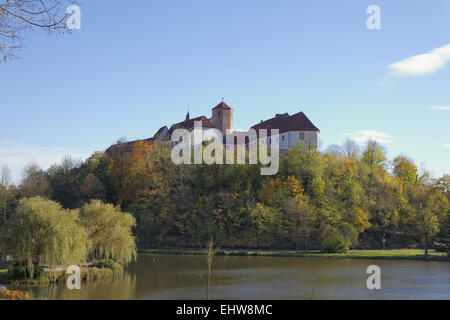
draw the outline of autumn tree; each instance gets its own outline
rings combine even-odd
[[[257,228],[260,239],[260,244],[268,244],[268,241],[272,240],[277,237],[280,233],[282,229],[282,216],[279,210],[265,205],[261,203],[257,203],[255,207],[251,210],[250,215]]]
[[[301,182],[306,194],[310,195],[312,192],[314,180],[321,177],[323,173],[323,159],[320,153],[315,150],[309,150],[304,144],[300,143],[293,148],[288,150],[286,156],[282,158],[280,172],[284,176],[293,176]]]
[[[98,178],[98,177],[93,174],[88,174],[83,180],[79,188],[80,200],[84,202],[88,202],[95,199],[99,200],[106,201],[106,191],[105,187],[102,182]]]
[[[104,153],[99,152],[95,152],[90,158],[86,160],[83,168],[85,172],[85,180],[88,175],[92,175],[96,177],[104,188],[106,200],[110,203],[113,199],[113,191],[112,184],[113,174],[114,160],[109,157]],[[94,199],[96,198],[91,195],[84,194],[81,196],[90,198]],[[102,187],[95,182],[96,186],[96,193]],[[94,180],[93,178],[89,178],[88,183],[92,184]],[[92,185],[88,188],[92,189]]]
[[[153,163],[150,158],[150,154],[154,149],[154,145],[145,141],[137,141],[139,142],[129,143],[129,151],[114,159],[112,170],[112,184],[116,198],[117,203],[125,207],[126,207],[135,199],[137,194],[151,182],[152,173],[154,172],[153,167]]]
[[[364,149],[362,160],[371,168],[384,168],[387,157],[386,157],[384,148],[376,141],[374,140],[369,140],[366,145],[365,150]]]
[[[417,182],[418,176],[418,169],[416,165],[409,159],[405,156],[399,156],[394,159],[393,164],[394,165],[393,172],[394,176],[409,184],[413,184]]]
[[[417,227],[422,236],[423,236],[424,242],[425,255],[428,255],[429,245],[432,238],[439,230],[439,220],[443,218],[448,211],[448,199],[439,192],[437,188],[431,186],[418,191],[415,201]]]

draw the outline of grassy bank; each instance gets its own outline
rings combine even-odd
[[[51,272],[45,272],[42,277],[35,279],[16,279],[12,278],[8,268],[0,269],[0,284],[27,285],[46,285],[63,283],[67,280],[69,275],[65,271]],[[92,281],[104,279],[109,279],[123,275],[123,266],[116,264],[113,265],[98,267],[97,266],[81,267],[81,277],[82,281]]]
[[[428,257],[425,256],[423,250],[412,249],[390,250],[351,250],[347,253],[340,254],[336,253],[323,253],[319,251],[306,251],[284,250],[258,250],[254,249],[248,250],[230,250],[224,249],[218,251],[216,255],[227,256],[254,256],[277,257],[316,257],[339,258],[381,259],[415,260],[440,261],[450,261],[450,260],[446,253],[442,253],[433,251],[429,251]],[[180,248],[158,249],[147,249],[141,248],[138,253],[169,254],[196,255],[203,254],[201,249]]]

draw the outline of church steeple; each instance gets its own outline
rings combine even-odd
[[[185,121],[190,120],[190,104],[188,104],[188,110]]]

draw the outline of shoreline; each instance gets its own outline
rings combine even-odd
[[[17,279],[11,278],[7,268],[0,269],[0,285],[8,285],[13,287],[22,286],[46,286],[63,283],[68,280],[69,274],[65,273],[65,269],[61,271],[45,271],[42,277],[37,279]],[[103,267],[81,267],[81,281],[86,282],[90,282],[105,279],[110,279],[122,276],[125,268],[117,266],[113,268]]]
[[[295,257],[302,258],[307,257],[344,259],[342,258],[359,259],[390,260],[404,260],[431,261],[450,262],[450,257],[445,253],[437,252],[433,250],[429,251],[428,258],[424,254],[424,250],[416,249],[372,250],[351,250],[347,253],[323,253],[317,250],[312,250],[308,251],[302,250],[297,251],[293,250],[249,249],[222,249],[217,251],[216,256],[236,256],[259,257]],[[138,254],[167,254],[190,255],[203,255],[202,249],[198,248],[162,248],[158,249],[142,248],[138,248]]]

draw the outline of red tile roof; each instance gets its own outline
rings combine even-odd
[[[182,122],[175,124],[171,127],[170,132],[171,132],[175,129],[182,128],[188,130],[192,130],[194,127],[194,122],[201,122],[203,128],[216,128],[213,124],[208,118],[204,116],[201,116],[196,118],[186,120]]]
[[[220,103],[215,107],[211,110],[219,109],[222,109],[231,110],[232,108],[228,106],[225,102],[222,102]]]
[[[274,129],[278,129],[280,133],[291,131],[320,131],[307,117],[303,112],[301,112],[294,115],[290,116],[286,113],[277,115],[273,118],[262,122],[252,127],[254,129],[257,131],[261,129],[265,129],[269,130]]]

